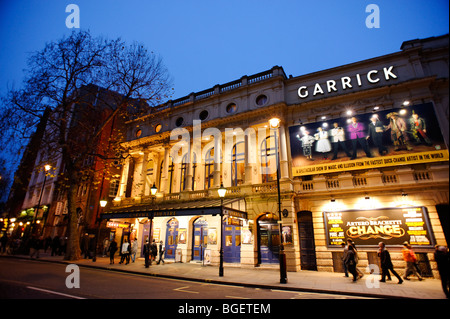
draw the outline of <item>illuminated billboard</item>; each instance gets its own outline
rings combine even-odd
[[[428,103],[380,111],[374,108],[373,112],[363,114],[353,115],[349,112],[347,117],[328,120],[325,113],[322,117],[323,121],[298,125],[289,127],[293,176],[298,176],[391,166],[444,161],[448,161],[449,154],[444,142],[432,104]]]
[[[427,247],[427,248],[434,247],[435,241],[432,233],[427,211],[425,207],[402,207],[398,208],[388,208],[364,210],[349,210],[330,212],[324,212],[325,229],[328,247],[338,247],[348,239],[352,239],[356,246],[367,246],[376,247],[381,240],[387,245],[401,246],[406,241],[414,246]]]

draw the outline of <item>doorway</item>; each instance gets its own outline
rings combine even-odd
[[[300,248],[301,270],[317,270],[316,256],[315,251],[314,230],[313,226],[312,213],[309,211],[302,211],[297,214],[298,220],[299,238]]]
[[[231,263],[240,263],[241,243],[241,221],[230,217],[231,218],[227,218],[226,224],[224,225],[223,244],[224,242],[223,252],[224,262]]]
[[[192,260],[197,261],[202,261],[203,259],[204,251],[207,246],[208,232],[208,223],[203,217],[199,217],[194,221],[193,226],[194,229],[193,234],[193,239]]]
[[[279,263],[279,247],[280,243],[279,226],[277,222],[277,218],[274,214],[268,213],[259,217],[257,221],[258,227],[258,264],[274,264]]]
[[[175,218],[171,218],[167,223],[166,229],[165,252],[165,258],[170,259],[175,259],[175,255],[178,241],[178,235],[179,223],[177,219]]]

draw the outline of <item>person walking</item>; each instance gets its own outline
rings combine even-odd
[[[355,269],[357,273],[359,278],[361,278],[365,275],[363,273],[357,266],[359,259],[357,250],[355,245],[353,241],[349,238],[347,241],[348,246],[352,246],[353,248],[355,264]]]
[[[342,261],[345,277],[349,277],[348,270],[348,269],[345,262],[348,251],[348,246],[343,243],[341,245],[343,249],[343,252]]]
[[[131,259],[134,264],[136,257],[136,256],[138,249],[138,245],[137,238],[134,238],[134,239],[131,245]]]
[[[145,263],[145,268],[149,268],[150,260],[150,256],[151,250],[150,245],[148,240],[147,239],[145,245],[144,243],[143,251]]]
[[[441,280],[441,284],[444,292],[447,298],[449,298],[449,286],[450,282],[449,278],[450,266],[449,252],[448,248],[444,246],[437,245],[436,244],[435,249],[434,257],[437,264],[439,273]]]
[[[404,273],[403,279],[408,280],[409,280],[408,276],[412,273],[418,277],[419,281],[423,280],[423,279],[416,269],[415,264],[417,260],[416,256],[412,250],[411,247],[408,242],[404,242],[403,245],[404,247],[402,251],[404,261],[406,262],[405,275]]]
[[[42,242],[41,238],[38,238],[37,235],[34,235],[30,243],[30,258],[33,259],[36,254],[36,259],[40,258],[39,257],[39,251],[41,248]]]
[[[346,265],[348,270],[353,276],[353,282],[356,282],[358,278],[358,274],[356,270],[356,258],[355,260],[356,254],[355,249],[353,245],[348,245],[348,250],[344,261]]]
[[[1,251],[4,255],[6,252],[6,248],[8,241],[8,237],[6,231],[0,239],[1,249]]]
[[[165,250],[162,239],[159,244],[159,259],[157,263],[157,265],[158,263],[159,265],[162,260],[163,265],[165,263],[164,260],[164,254]]]
[[[150,263],[151,265],[152,261],[156,261],[157,251],[157,246],[154,238],[151,245],[151,259]]]
[[[378,257],[380,258],[381,270],[382,270],[380,283],[381,282],[385,282],[386,276],[390,277],[389,276],[389,271],[395,276],[396,276],[398,280],[398,284],[402,284],[403,280],[393,268],[393,264],[392,263],[389,251],[386,249],[385,244],[384,242],[380,242],[379,245]]]
[[[129,262],[130,253],[129,249],[130,249],[129,245],[130,246],[127,240],[128,239],[124,239],[124,241],[121,248],[121,259],[119,263],[120,264],[122,264],[125,260],[127,265]]]
[[[117,243],[114,239],[109,245],[110,262],[110,264],[114,264],[114,255],[118,248],[117,245]]]

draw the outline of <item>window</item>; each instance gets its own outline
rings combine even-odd
[[[261,168],[262,182],[264,183],[276,180],[276,155],[275,142],[274,135],[269,135],[261,144]]]
[[[214,184],[213,176],[214,168],[214,148],[212,148],[206,153],[205,160],[205,187],[203,188],[207,189],[211,188]]]
[[[183,157],[180,169],[181,171],[180,184],[181,182],[180,189],[181,191],[185,190],[187,185],[188,177],[188,165],[190,165],[188,159],[188,154],[186,153]],[[192,190],[195,190],[195,183],[196,163],[196,155],[194,152],[194,159],[192,163]]]
[[[226,112],[230,114],[231,114],[235,113],[237,109],[237,105],[234,103],[229,104],[226,108]]]
[[[236,186],[240,185],[244,183],[245,167],[245,142],[239,142],[234,145],[232,150],[231,167],[231,178],[232,186]]]
[[[201,119],[202,121],[207,119],[209,114],[207,110],[202,110],[204,111],[200,112],[199,117],[200,121]]]
[[[111,197],[115,197],[117,196],[118,188],[119,190],[120,181],[116,179],[112,180],[111,180],[109,189],[109,193],[108,196]]]
[[[168,173],[169,193],[172,193],[172,183],[173,179],[174,165],[172,161],[172,157],[170,155],[169,158],[169,162]],[[161,179],[163,174],[164,166],[164,161],[165,160],[161,161],[160,169],[159,182],[160,188],[161,186]]]
[[[161,131],[162,125],[161,124],[157,124],[155,127],[155,133],[159,133]]]
[[[175,123],[176,126],[179,127],[182,125],[183,125],[184,121],[183,117],[179,117],[179,119],[178,117]]]
[[[259,95],[256,99],[256,103],[258,106],[262,106],[267,103],[267,99],[268,100],[266,95],[262,94],[263,95]]]

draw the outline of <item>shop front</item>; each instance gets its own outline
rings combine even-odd
[[[167,262],[190,262],[218,264],[221,245],[220,236],[223,236],[224,263],[240,263],[241,227],[247,220],[247,213],[228,207],[234,200],[225,200],[222,207],[219,199],[208,201],[197,201],[172,204],[162,204],[157,207],[153,206],[136,206],[125,208],[114,209],[102,214],[102,218],[108,220],[107,225],[116,226],[110,233],[115,233],[116,240],[130,237],[137,238],[142,257],[142,249],[146,240],[153,241],[159,245],[161,241],[166,251],[164,257]],[[224,217],[221,221],[221,212]]]

